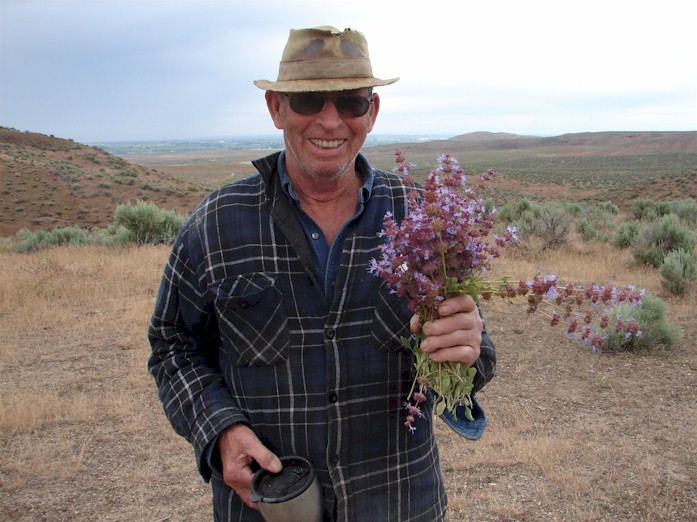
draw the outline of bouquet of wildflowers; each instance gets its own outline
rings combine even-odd
[[[559,287],[555,276],[536,277],[529,281],[512,282],[507,278],[496,280],[486,279],[487,268],[509,242],[518,240],[515,228],[509,226],[500,234],[494,234],[494,210],[489,210],[473,188],[466,185],[466,178],[456,159],[448,155],[439,156],[437,168],[429,173],[422,189],[417,188],[409,170],[414,164],[407,164],[401,151],[396,151],[397,172],[404,174],[403,183],[413,189],[409,192],[407,215],[399,224],[391,213],[386,214],[380,236],[384,238],[380,259],[372,259],[369,271],[385,279],[396,294],[407,299],[410,309],[420,316],[422,323],[438,318],[437,307],[443,300],[466,293],[476,299],[488,299],[495,296],[526,302],[529,314],[545,306],[552,326],[564,322],[567,326],[567,333],[597,348],[609,334],[610,309],[619,303],[638,304],[642,294],[633,289],[619,289],[609,286],[567,284]],[[420,348],[423,334],[401,339],[403,345],[415,354],[415,380],[404,405],[407,413],[405,424],[410,431],[415,430],[414,421],[423,415],[420,407],[429,391],[433,393],[435,412],[439,415],[447,410],[454,414],[459,405],[464,407],[466,417],[471,420],[471,393],[476,369],[457,362],[434,363]],[[613,326],[616,331],[625,331],[628,336],[642,335],[637,323],[618,319]],[[478,183],[484,186],[495,174],[490,170],[478,177]],[[598,314],[596,305],[604,305],[602,313]]]

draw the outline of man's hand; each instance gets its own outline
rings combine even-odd
[[[255,460],[262,468],[273,473],[279,473],[282,469],[282,463],[276,455],[263,445],[256,435],[247,425],[237,424],[228,428],[220,434],[218,445],[222,464],[224,482],[234,490],[249,507],[257,509],[256,504],[250,501],[251,487],[253,472],[249,465]]]
[[[464,363],[468,366],[472,366],[479,357],[483,328],[483,323],[475,302],[469,295],[462,295],[443,301],[438,309],[440,318],[421,325],[419,315],[414,315],[410,321],[410,330],[414,333],[421,331],[427,336],[422,342],[421,348],[433,361],[440,362],[452,361]]]

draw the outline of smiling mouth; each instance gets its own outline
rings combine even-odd
[[[330,140],[314,139],[309,140],[316,146],[323,149],[334,149],[339,147],[343,144],[344,140]]]

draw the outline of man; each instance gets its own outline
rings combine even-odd
[[[476,391],[494,375],[495,354],[474,301],[466,295],[443,302],[439,319],[423,325],[408,312],[406,301],[395,296],[381,279],[368,273],[369,259],[379,256],[379,232],[386,211],[404,217],[407,190],[397,175],[373,170],[359,151],[378,116],[381,98],[371,89],[398,81],[373,78],[365,37],[357,31],[325,27],[291,31],[275,82],[261,80],[254,83],[265,91],[266,104],[276,127],[284,132],[285,150],[254,162],[259,174],[217,189],[200,204],[178,235],[165,271],[148,335],[153,349],[149,364],[167,415],[177,432],[193,444],[201,475],[212,483],[215,520],[263,521],[249,497],[253,470],[281,471],[280,456],[298,455],[310,460],[316,469],[323,495],[325,521],[435,521],[444,519],[446,500],[433,433],[430,401],[413,434],[405,428],[403,405],[413,377],[413,355],[402,347],[399,338],[422,328],[427,337],[422,346],[434,360],[477,364]]]

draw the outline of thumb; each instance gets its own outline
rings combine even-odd
[[[271,451],[262,444],[260,442],[257,447],[250,451],[252,458],[264,469],[273,473],[279,473],[283,467],[279,458]]]

